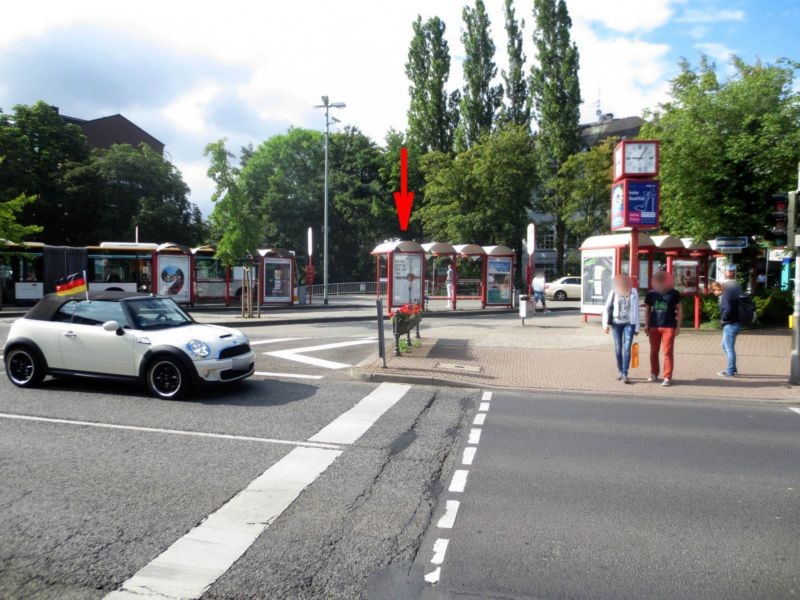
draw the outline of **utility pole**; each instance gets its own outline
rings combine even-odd
[[[789,383],[800,386],[800,256],[797,251],[797,201],[800,194],[800,162],[798,168],[798,177],[797,190],[788,194],[787,245],[795,252],[794,291],[794,305],[792,329],[792,346]]]
[[[335,102],[331,103],[328,96],[322,96],[322,104],[314,106],[317,108],[324,108],[325,112],[325,130],[324,153],[324,212],[323,235],[323,304],[327,305],[329,301],[328,289],[329,277],[328,238],[329,240],[328,213],[328,156],[330,117],[329,108],[343,108],[347,105],[342,102]]]

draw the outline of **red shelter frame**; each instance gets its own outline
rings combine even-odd
[[[453,297],[431,294],[426,296],[426,300],[434,299],[437,300],[446,300],[450,301],[452,311],[457,309],[457,296],[456,292],[458,280],[458,275],[457,260],[458,253],[452,245],[447,243],[431,242],[432,243],[421,244],[426,253],[426,261],[431,258],[431,278],[426,280],[433,282],[433,286],[432,291],[435,292],[436,282],[435,259],[449,257],[453,268]]]
[[[380,297],[381,283],[380,279],[381,271],[381,259],[385,257],[387,264],[387,312],[391,313],[396,305],[394,301],[394,280],[393,265],[395,255],[403,255],[420,256],[420,291],[419,304],[425,307],[425,257],[426,251],[418,242],[394,240],[381,243],[373,249],[371,254],[376,256],[376,281],[377,287],[376,294]],[[411,279],[410,284],[416,279]]]

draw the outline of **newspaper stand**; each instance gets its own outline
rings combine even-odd
[[[455,288],[455,295],[458,300],[480,300],[482,308],[485,308],[486,252],[481,246],[474,244],[462,244],[453,246],[458,253],[457,260],[457,271],[468,272],[471,268],[471,263],[476,263],[480,260],[480,273],[478,278],[472,277],[461,277],[457,282]]]
[[[394,240],[382,243],[375,247],[371,253],[376,257],[376,273],[377,295],[380,296],[383,267],[385,266],[388,300],[386,309],[389,313],[393,312],[393,308],[408,304],[416,304],[424,306],[425,274],[425,250],[418,242]]]
[[[296,279],[296,262],[294,253],[284,249],[273,248],[258,250],[261,260],[261,296],[263,304],[286,304],[291,305],[295,304],[294,287]]]
[[[153,279],[152,292],[157,295],[171,297],[177,304],[194,304],[193,287],[194,275],[192,265],[192,254],[189,247],[173,243],[164,243],[157,246],[153,254]]]
[[[483,283],[483,295],[482,302],[484,306],[505,306],[509,308],[513,308],[513,281],[515,254],[513,250],[503,245],[496,245],[483,247],[486,254],[485,263],[483,271],[484,276]]]
[[[456,260],[458,253],[451,244],[445,243],[432,242],[425,244],[421,244],[426,253],[426,263],[430,263],[430,276],[427,282],[430,288],[425,295],[426,301],[433,299],[436,300],[447,300],[449,309],[456,310],[457,299],[455,292],[458,280],[457,267]],[[441,259],[446,259],[445,264],[452,264],[453,268],[453,281],[452,288],[453,292],[451,297],[448,292],[446,277],[446,268],[444,276],[437,273],[437,263]]]

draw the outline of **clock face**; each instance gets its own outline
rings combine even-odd
[[[631,174],[654,174],[657,170],[657,144],[652,142],[632,142],[624,145],[625,150],[624,163],[626,173]]]
[[[616,148],[614,154],[614,179],[617,179],[622,176],[623,172],[623,145],[619,144]]]

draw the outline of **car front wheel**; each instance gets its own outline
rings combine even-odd
[[[565,291],[561,290],[555,292],[554,297],[555,300],[559,301],[563,301],[567,300],[567,295]]]
[[[28,348],[21,347],[19,348],[14,348],[5,354],[5,366],[7,375],[10,381],[15,385],[19,387],[33,387],[41,383],[44,377],[44,368],[36,353]]]
[[[190,384],[185,370],[181,364],[177,360],[170,357],[156,357],[148,368],[146,378],[148,389],[154,396],[164,399],[178,399],[184,397],[188,391]]]

